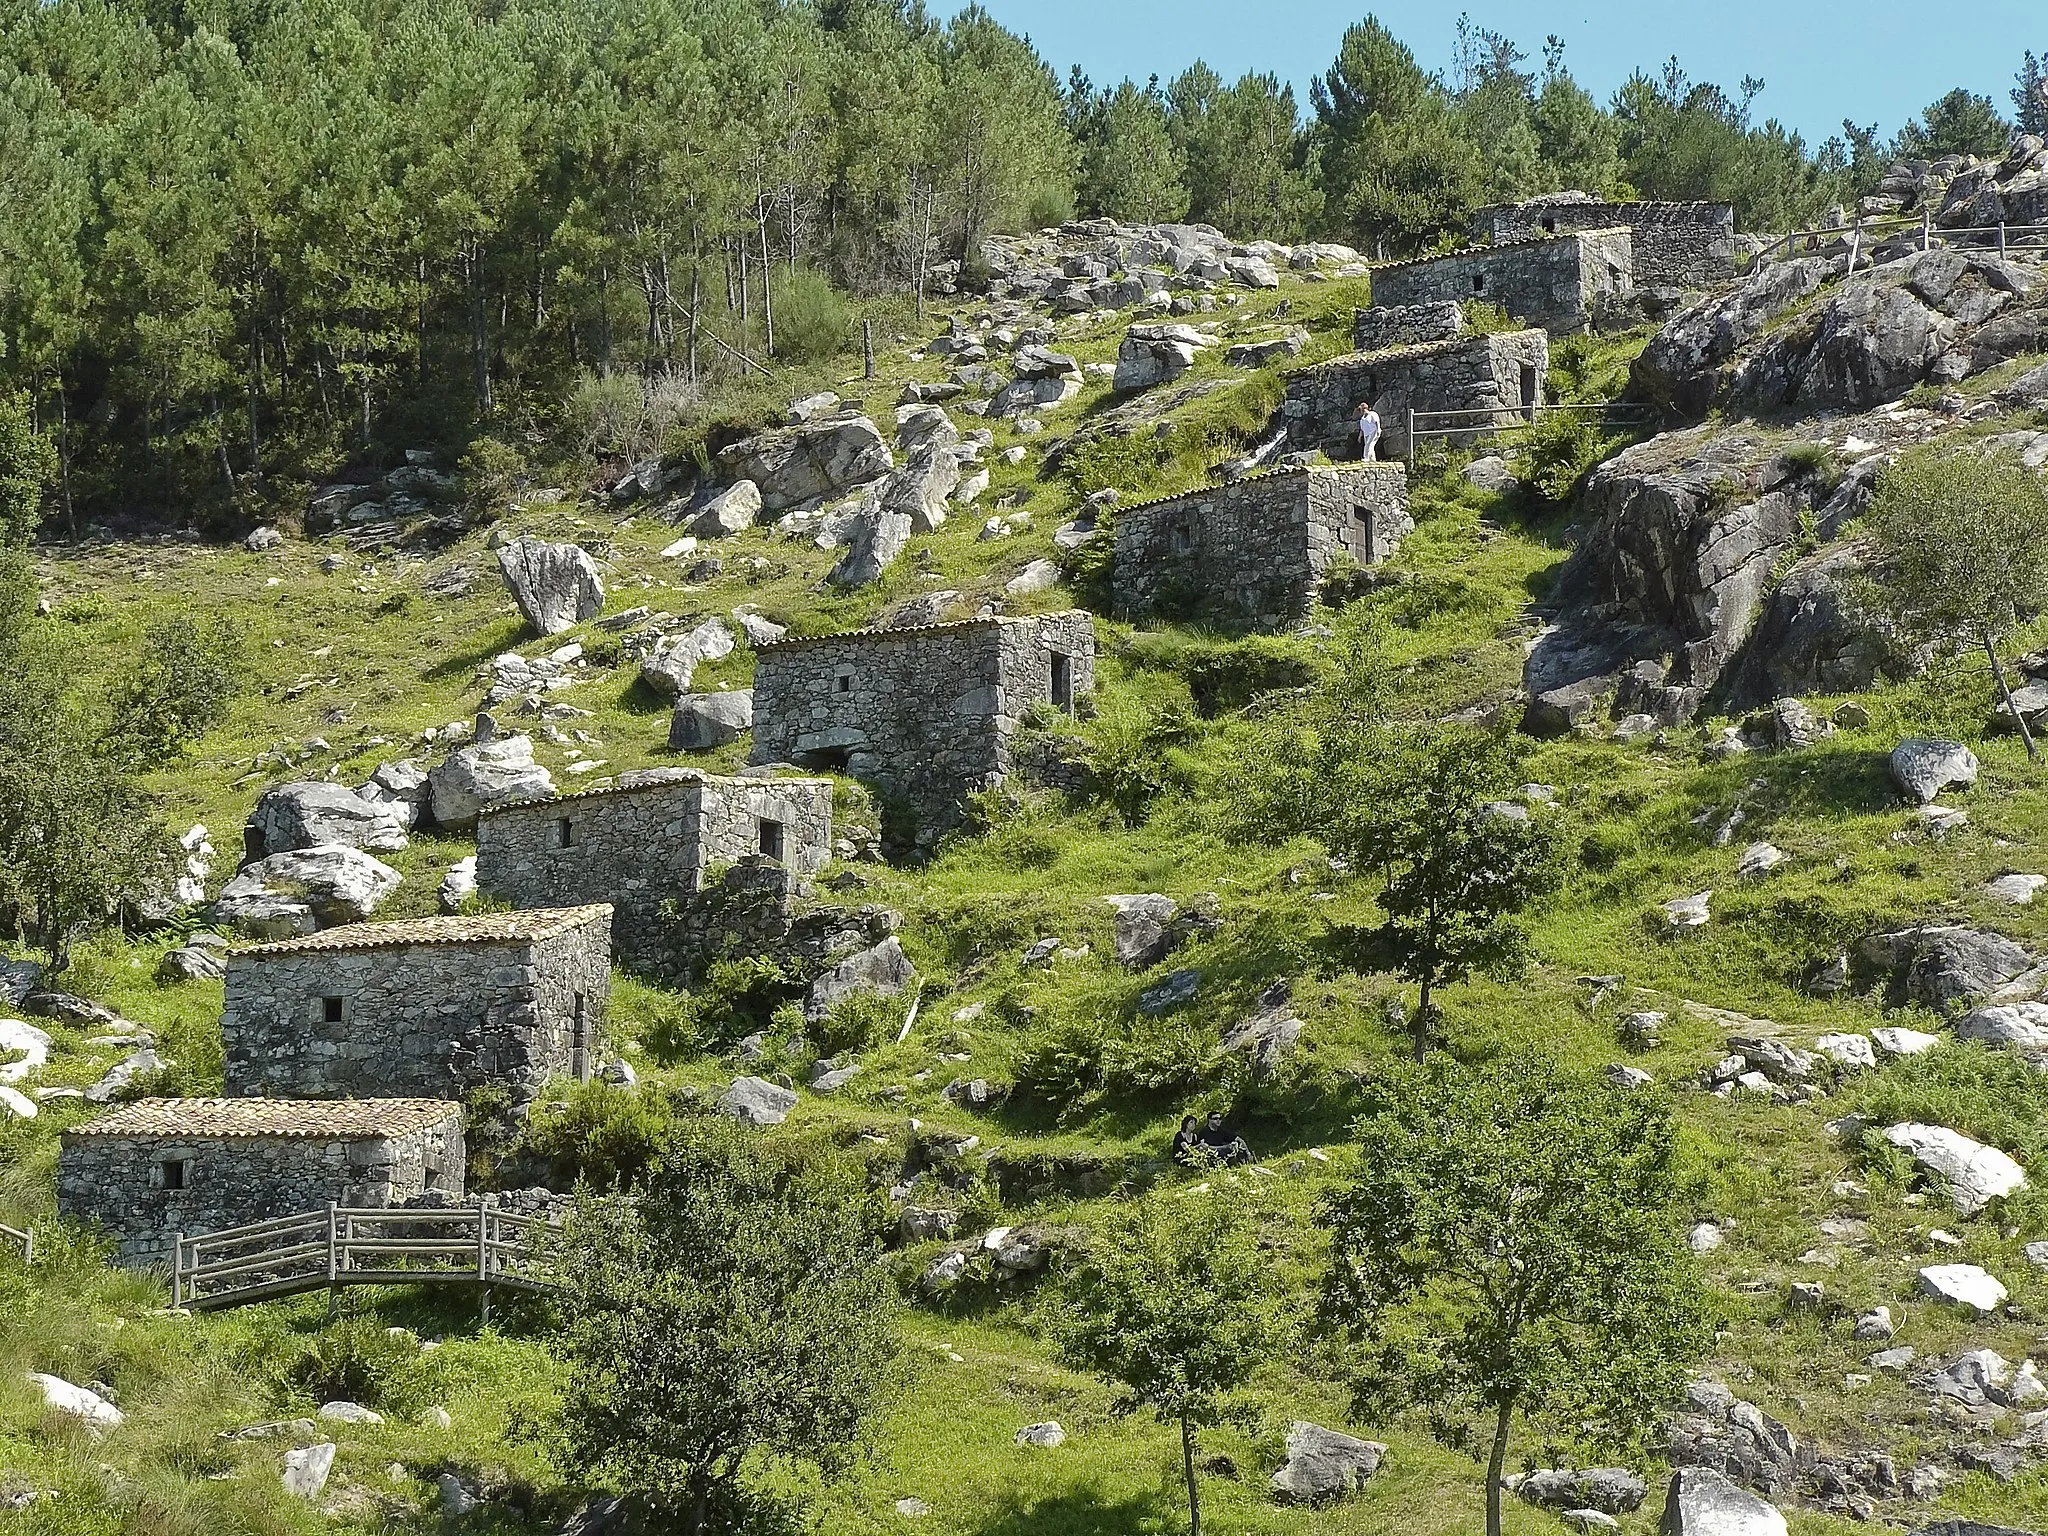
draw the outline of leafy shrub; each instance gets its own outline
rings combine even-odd
[[[223,620],[215,619],[203,629],[190,617],[178,615],[147,626],[136,671],[116,700],[116,734],[124,747],[146,764],[158,764],[175,757],[222,721],[240,689],[245,653],[239,634]]]
[[[565,1187],[581,1181],[609,1191],[635,1182],[669,1142],[673,1120],[670,1106],[660,1095],[635,1091],[599,1079],[573,1085],[559,1106],[530,1116],[523,1149],[548,1165],[550,1187]]]
[[[774,282],[776,354],[779,361],[800,363],[825,360],[847,351],[853,344],[856,326],[853,310],[822,274],[801,266],[793,274],[783,269]]]
[[[1019,1089],[1057,1110],[1063,1118],[1076,1118],[1106,1103],[1138,1098],[1178,1097],[1207,1083],[1215,1059],[1214,1033],[1186,1012],[1125,1021],[1100,1008],[1081,1008],[1056,1018],[1023,1043],[1017,1065]]]
[[[1504,306],[1472,297],[1461,304],[1466,330],[1475,335],[1507,334],[1519,331],[1525,328],[1510,315]]]
[[[1198,733],[1193,715],[1174,703],[1156,707],[1116,697],[1085,728],[1089,766],[1097,792],[1129,826],[1141,825],[1160,796],[1190,788],[1194,773],[1180,748]]]
[[[390,1334],[376,1317],[350,1317],[330,1325],[310,1340],[288,1370],[289,1379],[321,1402],[345,1400],[373,1408],[386,1401],[402,1371],[413,1363],[417,1348],[404,1337]]]
[[[584,369],[572,385],[564,402],[564,416],[584,452],[594,456],[620,455],[635,460],[660,452],[664,443],[702,401],[697,389],[684,376],[661,374],[644,377],[626,373],[600,374]]]
[[[1538,496],[1554,506],[1568,501],[1588,475],[1606,455],[1609,445],[1594,423],[1575,411],[1543,414],[1524,436],[1521,453],[1523,479]]]
[[[488,522],[503,511],[527,472],[528,467],[524,456],[517,447],[497,437],[486,435],[475,440],[457,465],[463,481],[465,515],[472,524]]]
[[[809,1034],[824,1055],[864,1051],[894,1038],[911,1004],[909,996],[887,996],[866,990],[853,993],[837,1004],[825,1018],[809,1026]]]
[[[1870,1117],[1877,1127],[1910,1122],[1941,1125],[2002,1149],[2024,1163],[2035,1164],[2048,1153],[2048,1079],[2016,1054],[1971,1043],[1949,1042],[1926,1054],[1894,1062],[1882,1072],[1862,1075],[1848,1090],[1849,1108]]]

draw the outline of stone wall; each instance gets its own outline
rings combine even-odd
[[[1548,369],[1548,340],[1543,330],[1527,330],[1338,358],[1290,375],[1277,424],[1286,426],[1290,447],[1321,450],[1334,459],[1356,459],[1360,448],[1354,412],[1360,401],[1373,401],[1382,421],[1381,457],[1394,460],[1407,454],[1407,411],[1474,410],[1489,412],[1495,424],[1509,425],[1542,400]]]
[[[97,1222],[118,1242],[118,1262],[131,1269],[170,1268],[176,1235],[193,1236],[323,1208],[331,1203],[360,1208],[397,1206],[431,1188],[460,1198],[464,1191],[465,1152],[462,1107],[451,1103],[442,1125],[394,1137],[335,1138],[266,1136],[113,1136],[65,1134],[60,1151],[57,1178],[58,1210],[64,1217]],[[182,1162],[183,1188],[166,1188],[165,1165]]]
[[[1457,339],[1466,335],[1462,304],[1454,299],[1438,302],[1404,305],[1376,305],[1354,311],[1354,347],[1359,354]]]
[[[1070,703],[1093,691],[1095,638],[1092,615],[1077,611],[903,629],[858,631],[757,647],[753,761],[846,771],[897,799],[894,842],[926,846],[957,822],[967,794],[1001,780],[1011,769],[1010,741],[1033,703]]]
[[[1625,228],[1631,231],[1634,281],[1637,286],[1705,287],[1735,275],[1736,249],[1732,204],[1721,203],[1643,202],[1613,203],[1587,198],[1569,198],[1482,209],[1475,219],[1474,236],[1498,247],[1578,231]]]
[[[1593,304],[1600,296],[1634,287],[1630,232],[1625,229],[1604,229],[1553,236],[1512,245],[1480,247],[1446,256],[1374,267],[1371,288],[1376,305],[1409,306],[1435,302],[1476,300],[1501,306],[1514,318],[1557,334],[1582,331],[1590,326]]]
[[[502,1085],[520,1102],[531,1100],[554,1075],[589,1075],[600,1064],[610,975],[610,914],[600,907],[577,925],[544,938],[388,945],[371,948],[306,948],[287,943],[234,953],[229,957],[222,1024],[227,1092],[234,1097],[370,1097],[395,1094],[461,1099],[486,1082]]]
[[[716,777],[687,769],[624,775],[615,787],[488,811],[479,818],[476,872],[479,890],[520,907],[552,907],[605,901],[615,907],[614,939],[622,964],[640,968],[659,961],[662,904],[698,891],[707,869],[764,853],[764,838],[780,827],[781,859],[800,875],[816,873],[829,860],[832,845],[833,789],[829,780]]]
[[[1114,600],[1119,618],[1142,620],[1156,616],[1205,621],[1235,629],[1278,630],[1298,623],[1311,612],[1324,574],[1341,553],[1363,568],[1388,558],[1414,524],[1407,511],[1406,466],[1395,462],[1276,473],[1119,511],[1115,520]]]
[[[792,990],[800,990],[845,956],[878,943],[897,930],[899,915],[879,905],[855,907],[819,903],[809,883],[788,869],[756,856],[735,864],[695,896],[674,903],[665,915],[663,957],[655,972],[676,985],[693,989],[702,985],[713,964],[742,957],[772,963],[782,971]]]

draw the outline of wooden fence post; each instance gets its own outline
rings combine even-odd
[[[337,1203],[330,1202],[327,1209],[327,1237],[328,1313],[330,1322],[338,1314],[339,1285],[337,1256]]]
[[[173,1294],[172,1303],[174,1311],[182,1306],[183,1238],[182,1232],[175,1232],[174,1237],[173,1278]]]
[[[875,379],[875,365],[873,339],[873,324],[871,318],[864,318],[862,322],[862,341],[864,365],[864,377],[868,380]]]

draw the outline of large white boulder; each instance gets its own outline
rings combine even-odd
[[[888,473],[895,466],[888,444],[874,423],[863,415],[821,417],[759,434],[721,452],[721,468],[756,485],[763,509],[774,514],[866,485]]]
[[[1919,1284],[1923,1293],[1935,1299],[1965,1307],[1980,1314],[1992,1313],[2002,1306],[2008,1295],[2007,1288],[1981,1267],[1967,1264],[1946,1264],[1923,1267],[1918,1273]]]
[[[252,847],[267,855],[288,852],[328,844],[339,844],[376,852],[401,851],[409,845],[407,813],[394,802],[374,801],[339,783],[312,781],[277,786],[260,797],[247,823],[255,839]]]
[[[22,1020],[0,1018],[0,1057],[13,1057],[0,1065],[0,1084],[19,1083],[46,1064],[52,1047],[52,1038],[47,1032]]]
[[[1909,737],[1899,743],[1890,757],[1890,772],[1898,787],[1918,803],[1924,805],[1931,803],[1945,787],[1974,785],[1979,771],[1979,764],[1973,753],[1960,742]]]
[[[665,637],[641,665],[640,676],[655,692],[672,699],[690,688],[696,665],[729,656],[735,648],[735,636],[723,621],[713,615],[682,635]]]
[[[745,1076],[735,1079],[719,1102],[720,1112],[756,1127],[781,1124],[796,1105],[799,1097],[794,1091],[757,1077]]]
[[[335,843],[266,857],[251,864],[230,880],[208,910],[211,919],[252,937],[277,938],[302,935],[323,927],[363,920],[376,911],[401,882],[400,873],[358,849]]]
[[[857,992],[868,991],[886,996],[898,993],[916,979],[917,972],[893,934],[872,947],[849,957],[813,981],[803,1009],[807,1023],[822,1021],[838,1003]]]
[[[1378,1470],[1388,1450],[1384,1444],[1363,1440],[1304,1421],[1294,1421],[1286,1437],[1286,1462],[1270,1476],[1272,1493],[1285,1502],[1309,1504],[1321,1503],[1360,1489]]]
[[[30,1371],[26,1378],[41,1390],[46,1407],[78,1419],[92,1427],[95,1432],[119,1426],[125,1417],[120,1409],[95,1392],[53,1375]]]
[[[1675,1470],[1668,1488],[1665,1507],[1659,1528],[1660,1536],[1787,1536],[1788,1526],[1782,1513],[1766,1500],[1736,1484],[1723,1473],[1708,1468],[1691,1467]]]
[[[1974,1215],[1992,1201],[2022,1188],[2028,1183],[2024,1169],[2007,1154],[1947,1128],[1907,1122],[1887,1128],[1883,1134],[1887,1142],[1909,1155],[1925,1170],[1942,1178],[1957,1212],[1965,1216]]]
[[[763,503],[759,487],[751,480],[741,479],[709,501],[693,522],[691,532],[701,538],[719,538],[743,533],[754,526],[762,510]]]
[[[2030,1002],[1996,1005],[1973,1010],[1954,1023],[1954,1032],[1960,1038],[2031,1055],[2048,1054],[2048,1003]]]
[[[296,1497],[309,1500],[318,1496],[325,1486],[331,1471],[337,1448],[333,1442],[321,1442],[286,1452],[283,1459],[282,1482],[286,1492]]]
[[[558,634],[601,613],[604,601],[604,588],[593,558],[579,546],[519,537],[497,550],[500,574],[525,619],[542,635]]]
[[[519,800],[552,796],[555,787],[546,768],[534,762],[531,738],[523,734],[505,737],[458,750],[429,773],[429,808],[436,823],[446,830],[459,831],[473,829],[479,813],[487,807]]]
[[[727,744],[752,728],[754,715],[754,694],[752,689],[738,689],[720,692],[688,694],[679,698],[671,719],[669,746],[673,751],[705,751]]]

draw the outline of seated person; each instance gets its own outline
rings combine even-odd
[[[1172,1157],[1175,1163],[1185,1166],[1199,1166],[1205,1159],[1200,1147],[1200,1138],[1197,1126],[1197,1118],[1193,1115],[1186,1115],[1172,1141]]]
[[[1210,1157],[1225,1166],[1245,1165],[1252,1161],[1248,1147],[1242,1138],[1234,1135],[1227,1129],[1221,1111],[1211,1111],[1198,1136],[1198,1143]]]

